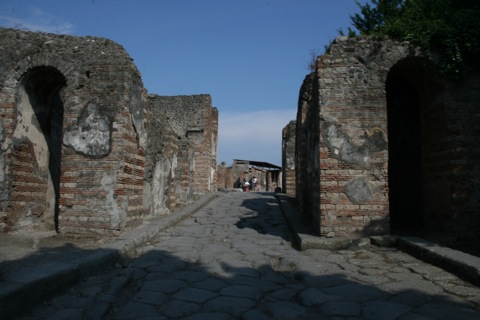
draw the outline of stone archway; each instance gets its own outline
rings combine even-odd
[[[429,114],[433,112],[441,113],[433,107],[436,93],[432,89],[437,83],[438,78],[431,63],[419,58],[408,58],[400,61],[391,68],[386,81],[388,130],[389,144],[388,151],[389,155],[388,170],[390,218],[391,229],[393,233],[419,235],[423,236],[428,230],[428,211],[431,206],[427,203],[428,199],[428,187],[431,175],[429,163],[432,159],[428,146],[433,132],[438,131],[437,124],[430,121]]]
[[[59,199],[60,189],[60,175],[63,117],[64,108],[60,90],[66,86],[66,80],[62,73],[55,68],[43,66],[29,69],[22,77],[17,88],[17,124],[14,134],[13,161],[13,175],[12,198],[14,202],[14,224],[11,228],[16,229],[30,226],[50,229],[54,226],[58,230]]]

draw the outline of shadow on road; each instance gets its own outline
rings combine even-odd
[[[249,255],[262,255],[261,251],[237,255],[243,249],[235,247],[235,243],[215,242],[204,247],[191,245],[188,239],[186,246],[175,247],[175,252],[154,249],[141,253],[138,257],[126,259],[120,264],[120,254],[103,249],[87,250],[69,245],[46,251],[41,248],[34,254],[10,263],[21,265],[32,259],[45,259],[48,263],[64,261],[65,257],[90,258],[99,253],[108,253],[111,261],[99,261],[88,259],[83,272],[73,271],[62,276],[79,284],[66,290],[67,286],[57,287],[52,285],[62,279],[56,275],[42,281],[40,286],[27,288],[28,295],[15,300],[13,319],[71,319],[73,314],[79,319],[172,319],[345,319],[475,319],[480,318],[480,313],[475,309],[478,304],[478,288],[454,280],[444,279],[441,287],[406,271],[383,270],[381,275],[371,274],[353,279],[354,271],[347,272],[333,261],[338,253],[325,253],[325,260],[307,264],[299,260],[308,258],[308,254],[295,251],[288,258],[281,255],[267,256],[253,268]],[[249,228],[261,234],[282,238],[292,243],[291,234],[275,198],[272,193],[245,195],[240,210],[242,215],[234,225],[240,229]],[[9,318],[2,306],[9,302],[0,294],[0,307],[3,318]],[[0,293],[11,284],[0,279]],[[64,295],[41,305],[51,294]],[[184,233],[177,236],[172,232],[171,237],[181,239],[188,238]],[[378,276],[389,280],[375,283]],[[162,248],[162,243],[157,243],[155,248]],[[354,257],[360,261],[360,253]],[[49,295],[45,289],[52,289]],[[328,254],[332,260],[327,261]]]
[[[293,247],[293,236],[290,231],[290,228],[282,213],[278,202],[273,193],[267,193],[257,192],[254,198],[249,198],[242,201],[241,206],[249,210],[244,215],[236,224],[237,227],[241,229],[246,228],[250,228],[261,234],[268,234],[274,236],[280,237],[287,241],[291,242]]]
[[[241,268],[232,266],[228,261],[219,261],[223,269],[223,273],[213,273],[197,262],[186,261],[169,252],[158,250],[151,250],[137,258],[127,261],[126,266],[111,273],[113,277],[128,278],[123,287],[116,290],[121,293],[113,299],[109,296],[109,311],[102,316],[103,319],[133,319],[162,316],[166,318],[199,319],[238,319],[242,317],[262,319],[322,319],[336,317],[350,317],[366,319],[398,319],[407,315],[412,318],[439,319],[474,319],[480,316],[469,304],[453,300],[444,295],[414,290],[395,290],[388,292],[375,286],[353,281],[340,272],[331,274],[314,274],[298,269],[293,265],[263,265],[256,268]],[[80,296],[84,297],[87,290],[80,285],[68,291],[73,301]],[[95,308],[86,306],[81,310],[83,318],[95,317]],[[44,318],[37,315],[42,314],[41,308],[33,315],[35,319],[55,319],[55,313],[50,313]],[[96,301],[106,301],[102,294],[97,294]],[[32,319],[28,314],[17,319]],[[52,304],[60,305],[60,301],[53,300]],[[104,288],[104,293],[111,292],[110,288]],[[113,286],[118,286],[118,281],[112,281]],[[71,308],[66,304],[59,309]],[[32,305],[26,300],[24,305]],[[63,303],[69,300],[62,297]]]

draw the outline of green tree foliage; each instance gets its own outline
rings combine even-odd
[[[361,12],[350,16],[353,26],[363,35],[374,35],[404,41],[409,41],[422,47],[426,53],[436,57],[438,61],[441,72],[451,77],[460,77],[464,69],[465,64],[478,67],[478,55],[480,51],[480,0],[371,0],[363,6],[357,1]]]

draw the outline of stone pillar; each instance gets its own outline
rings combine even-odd
[[[283,191],[287,196],[296,197],[295,156],[295,151],[296,129],[296,121],[291,121],[287,126],[283,128],[282,133],[282,183]]]

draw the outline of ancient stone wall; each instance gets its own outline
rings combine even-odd
[[[295,191],[296,187],[295,176],[295,151],[296,129],[296,121],[291,121],[288,125],[283,128],[282,133],[282,178],[283,192],[288,196],[295,197],[296,192]]]
[[[183,202],[188,199],[194,194],[213,192],[217,191],[217,181],[216,172],[217,168],[218,128],[218,110],[211,105],[211,97],[207,95],[177,96],[163,96],[149,95],[149,112],[153,115],[151,120],[163,124],[150,127],[149,132],[149,139],[156,142],[159,146],[149,149],[148,166],[152,166],[158,154],[164,154],[160,145],[170,140],[163,137],[164,128],[169,127],[175,136],[175,144],[179,144],[179,151],[169,162],[176,163],[171,178],[177,182],[169,189],[173,192],[170,196],[171,207],[176,200]],[[175,200],[174,197],[181,197]]]
[[[216,192],[218,189],[218,177],[217,173],[218,163],[218,134],[219,116],[217,108],[212,108],[210,116],[211,116],[210,135],[211,142],[210,147],[211,148],[209,172],[210,186],[207,192]],[[210,102],[211,104],[211,97]]]
[[[191,148],[190,144],[184,139],[179,139],[178,135],[173,131],[162,111],[154,107],[152,103],[148,103],[148,112],[150,120],[147,125],[148,142],[146,155],[144,205],[155,216],[168,214],[178,205],[185,202],[191,198],[191,191],[189,183],[191,179],[190,167],[192,159],[188,157],[188,152]],[[150,100],[156,96],[150,96]],[[185,156],[185,149],[187,152]]]
[[[227,167],[225,162],[222,162],[219,166],[218,164],[217,173],[217,182],[218,190],[221,191],[230,188],[232,188],[228,182],[228,176],[232,176],[233,179],[233,175],[229,174],[229,167]],[[233,185],[233,180],[231,183],[232,187]]]
[[[224,162],[222,162],[222,164],[218,166],[217,175],[217,180],[218,190],[221,191],[226,191],[230,189],[235,188],[237,185],[235,177],[234,179],[233,166],[229,166],[228,168]]]
[[[476,242],[480,233],[480,167],[477,162],[480,157],[480,127],[477,122],[480,117],[480,72],[471,70],[463,80],[439,83],[424,78],[423,83],[429,90],[428,103],[421,112],[422,151],[424,210],[424,218],[423,222],[429,234],[440,235],[447,235],[453,238],[466,238],[470,241]]]
[[[354,38],[340,37],[335,40],[327,54],[318,57],[316,72],[306,77],[300,93],[297,121],[296,158],[297,180],[297,197],[303,214],[310,217],[312,224],[321,236],[355,236],[388,233],[390,228],[396,232],[408,232],[423,235],[439,233],[454,235],[473,230],[479,231],[479,171],[473,160],[479,149],[478,127],[473,123],[477,113],[479,79],[477,71],[472,71],[463,81],[448,81],[437,73],[434,62],[423,56],[418,49],[408,44],[370,38]]]
[[[249,163],[248,161],[238,160],[234,160],[232,168],[234,184],[234,187],[237,188],[241,187],[242,183],[245,179],[249,179],[250,168]]]
[[[0,28],[0,141],[2,149],[0,156],[0,228],[5,231],[28,229],[55,229],[60,232],[87,235],[113,235],[139,224],[146,218],[168,213],[179,205],[187,202],[194,193],[216,191],[216,169],[218,122],[218,111],[211,107],[211,97],[206,95],[166,99],[165,108],[155,108],[155,98],[148,99],[138,71],[131,58],[121,46],[107,39],[92,37],[80,37],[28,32]],[[151,115],[146,112],[149,106]],[[146,159],[145,150],[149,151]]]
[[[268,171],[268,170],[253,166],[252,166],[248,160],[234,160],[232,167],[226,167],[223,163],[219,168],[217,173],[217,177],[219,185],[219,190],[226,190],[234,188],[241,188],[244,179],[252,183],[253,177],[257,178],[257,184],[256,191],[274,191],[268,188],[272,185],[268,178],[272,178]],[[275,183],[275,188],[277,185]]]
[[[122,47],[107,39],[91,37],[74,37],[0,29],[0,125],[2,133],[2,178],[1,185],[3,222],[6,229],[26,228],[32,224],[38,224],[48,228],[54,220],[57,229],[63,232],[80,233],[113,232],[137,224],[144,212],[142,207],[144,150],[146,140],[144,106],[145,94],[138,70]]]
[[[387,137],[386,116],[384,85],[389,65],[404,57],[407,52],[406,48],[381,43],[364,41],[357,43],[346,38],[339,38],[332,46],[329,54],[319,57],[317,69],[319,113],[317,116],[319,120],[320,198],[320,216],[315,221],[320,223],[318,229],[321,235],[334,235],[339,236],[384,233],[389,232],[387,169],[388,157],[386,141]]]
[[[316,226],[317,232],[320,225],[319,217],[320,207],[320,171],[319,136],[320,138],[319,126],[318,81],[313,73],[306,76],[300,90],[296,124],[295,147],[295,168],[296,198],[303,221]]]

